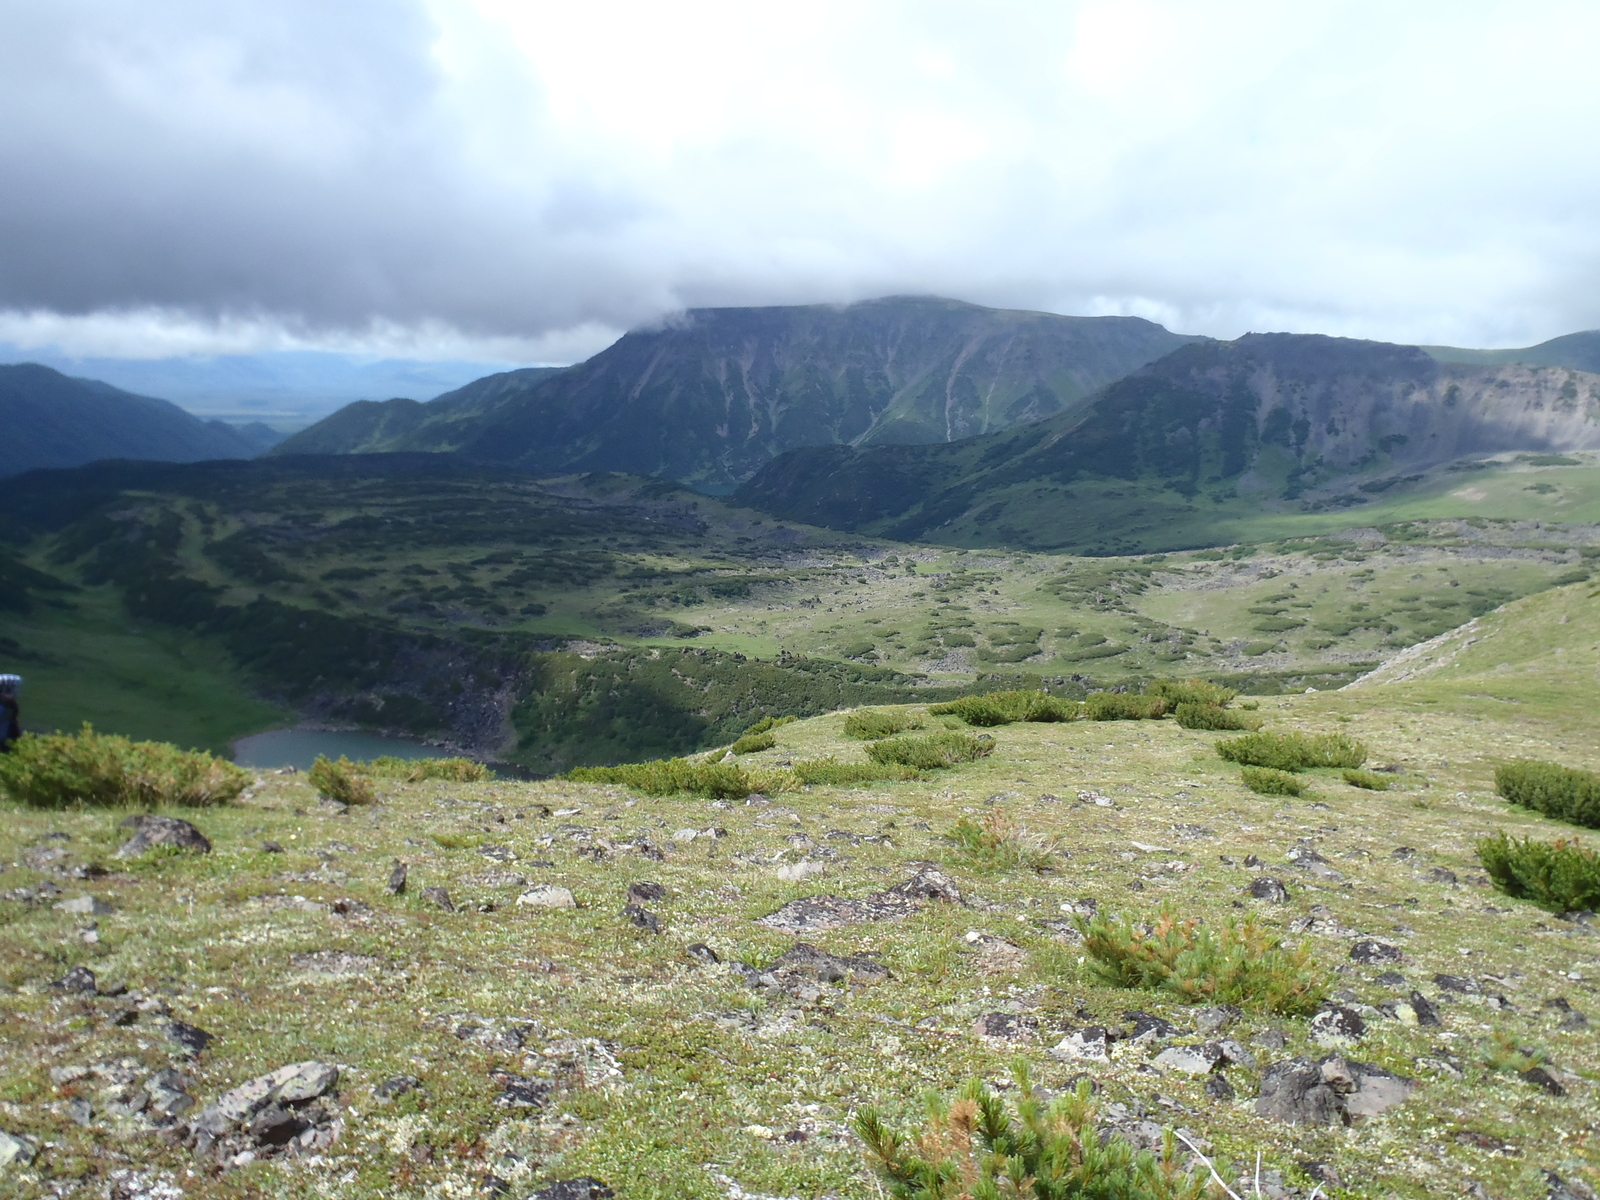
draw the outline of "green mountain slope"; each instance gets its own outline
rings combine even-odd
[[[738,502],[789,520],[903,539],[929,539],[964,545],[1002,544],[1103,553],[1217,544],[1218,524],[1348,507],[1414,487],[1435,469],[1472,455],[1600,448],[1600,376],[1553,368],[1460,366],[1439,363],[1419,348],[1308,335],[1267,334],[1189,345],[1103,389],[1085,408],[1020,429],[938,446],[812,447],[782,456],[740,488]]]
[[[602,469],[673,478],[712,492],[727,491],[778,454],[801,446],[940,443],[1024,424],[1071,410],[1092,391],[1192,340],[1135,317],[1087,318],[991,309],[944,299],[900,297],[851,305],[691,310],[680,322],[630,333],[591,360],[557,374],[525,370],[487,377],[430,402],[421,412],[395,404],[351,406],[283,443],[278,454],[459,450],[477,459],[542,474]]]
[[[238,431],[219,421],[205,422],[168,401],[132,394],[97,381],[73,378],[38,364],[0,365],[0,478],[38,468],[69,467],[102,459],[115,458],[185,462],[209,459],[253,457],[269,444],[273,434],[263,427]]]
[[[1421,347],[1439,361],[1477,365],[1521,364],[1535,366],[1559,367],[1600,374],[1600,330],[1591,330],[1561,336],[1528,348],[1483,350],[1441,346]]]

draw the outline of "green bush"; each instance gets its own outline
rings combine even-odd
[[[1526,839],[1516,843],[1503,832],[1477,842],[1476,850],[1485,869],[1499,890],[1516,898],[1529,900],[1554,913],[1600,909],[1600,855],[1576,843],[1562,840],[1546,843]]]
[[[1259,794],[1297,796],[1301,795],[1305,788],[1304,781],[1292,773],[1270,768],[1246,766],[1241,770],[1241,780],[1248,789]]]
[[[1024,1064],[1015,1068],[1016,1092],[1015,1112],[980,1080],[969,1082],[953,1103],[929,1096],[924,1126],[908,1133],[891,1130],[875,1107],[864,1107],[853,1121],[871,1166],[895,1200],[1149,1200],[1200,1200],[1208,1191],[1203,1173],[1182,1171],[1177,1164],[1185,1158],[1172,1131],[1166,1132],[1162,1155],[1136,1149],[1122,1136],[1103,1133],[1088,1079],[1046,1102],[1033,1087]]]
[[[1296,771],[1311,768],[1359,768],[1367,758],[1367,747],[1341,734],[1306,735],[1296,732],[1274,733],[1256,732],[1217,743],[1217,752],[1223,759],[1241,764],[1287,771]]]
[[[381,756],[366,762],[354,764],[356,770],[375,777],[414,782],[429,780],[442,780],[452,782],[481,782],[493,779],[493,772],[485,764],[463,757],[418,759],[404,759],[392,756]]]
[[[688,794],[715,799],[738,799],[760,790],[763,781],[735,764],[727,763],[696,764],[682,758],[605,767],[586,767],[574,769],[561,777],[574,782],[621,785],[646,795],[657,796]]]
[[[875,740],[894,735],[905,730],[922,728],[923,722],[920,716],[909,712],[889,710],[874,710],[866,709],[847,714],[844,723],[844,732],[849,737],[862,740]]]
[[[1216,731],[1230,731],[1253,730],[1259,727],[1259,719],[1243,716],[1233,711],[1211,703],[1181,702],[1176,705],[1175,716],[1177,723],[1184,728],[1195,730]]]
[[[336,761],[320,755],[314,761],[309,773],[309,781],[323,797],[348,805],[362,805],[374,802],[376,797],[371,778],[363,773],[359,765],[342,756]]]
[[[0,792],[18,803],[39,808],[62,808],[72,806],[206,806],[231,802],[249,785],[251,775],[228,761],[201,751],[183,751],[167,743],[133,741],[123,736],[98,734],[86,723],[77,734],[27,735],[15,742],[7,754],[0,755]]]
[[[978,822],[962,817],[952,829],[949,836],[955,845],[956,854],[968,864],[979,868],[998,869],[1022,868],[1035,871],[1045,871],[1055,864],[1057,845],[1037,835],[1029,833],[999,811],[992,811]]]
[[[791,715],[777,717],[768,716],[761,719],[744,731],[744,736],[759,735],[797,721],[798,717]]]
[[[876,782],[914,780],[922,777],[919,771],[911,767],[898,764],[864,763],[841,763],[829,758],[815,760],[806,760],[794,764],[792,772],[801,784],[812,785],[850,786]]]
[[[768,731],[757,734],[746,734],[735,741],[732,745],[732,751],[737,755],[756,753],[771,749],[776,745],[776,739],[773,733]]]
[[[928,711],[933,715],[955,715],[971,726],[991,727],[1017,722],[1057,722],[1075,720],[1079,715],[1079,708],[1076,702],[1053,696],[1040,690],[1015,690],[967,697],[931,706]]]
[[[1600,828],[1600,774],[1533,760],[1517,760],[1499,765],[1495,770],[1496,791],[1510,802],[1554,818],[1590,828]]]
[[[1242,922],[1231,920],[1218,933],[1194,919],[1182,920],[1165,907],[1148,931],[1127,921],[1116,923],[1104,914],[1077,920],[1093,975],[1112,986],[1169,992],[1186,1003],[1229,1003],[1273,1013],[1303,1015],[1316,1011],[1329,990],[1331,976],[1312,962],[1308,949],[1286,949],[1277,936],[1250,916]]]
[[[896,737],[875,742],[867,747],[868,756],[875,762],[882,764],[897,764],[920,770],[940,769],[976,760],[992,753],[995,744],[992,738],[957,732],[949,732],[918,737]]]
[[[1103,692],[1089,695],[1085,702],[1085,712],[1088,719],[1096,721],[1158,719],[1164,716],[1168,709],[1168,701],[1160,695]]]
[[[1343,781],[1352,786],[1366,790],[1381,791],[1391,790],[1392,782],[1390,778],[1378,773],[1357,769],[1345,769],[1342,773]]]
[[[1170,707],[1186,704],[1198,704],[1224,707],[1236,697],[1236,691],[1199,679],[1180,680],[1161,679],[1153,682],[1144,689],[1146,694],[1159,696],[1168,701]]]

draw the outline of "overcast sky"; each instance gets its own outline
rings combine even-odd
[[[834,302],[909,291],[1067,313],[1133,313],[1213,336],[1277,329],[1473,345],[1520,345],[1600,323],[1600,3],[1065,0],[755,3],[445,0],[0,0],[0,340],[105,356],[316,348],[441,357],[570,362],[629,327],[689,306]]]

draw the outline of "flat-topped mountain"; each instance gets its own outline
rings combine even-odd
[[[1106,387],[1082,408],[1018,429],[936,446],[816,447],[794,451],[776,460],[738,490],[738,501],[786,519],[895,537],[1015,542],[1022,545],[1100,546],[1102,507],[1084,500],[1111,496],[1117,524],[1139,517],[1144,531],[1168,522],[1200,526],[1234,500],[1261,510],[1338,488],[1350,477],[1370,476],[1369,491],[1453,460],[1514,450],[1557,451],[1600,447],[1600,376],[1562,368],[1442,364],[1420,348],[1311,335],[1251,334],[1230,342],[1196,341]]]
[[[116,458],[180,462],[256,456],[278,440],[278,435],[263,424],[236,428],[219,421],[203,421],[166,400],[132,394],[95,380],[72,378],[43,365],[28,363],[0,367],[0,477],[34,469],[69,467],[103,459]]]
[[[804,446],[944,443],[1071,412],[1090,392],[1193,340],[1133,317],[1080,317],[991,309],[945,299],[896,297],[843,306],[698,309],[658,328],[633,331],[588,361],[560,372],[532,369],[490,376],[424,405],[403,401],[350,406],[283,443],[276,453],[343,453],[400,450],[449,450],[543,475],[598,469],[667,476],[710,491],[727,491],[783,452]]]

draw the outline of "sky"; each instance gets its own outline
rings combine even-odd
[[[1600,4],[1551,2],[1242,0],[857,0],[808,3],[405,0],[0,0],[0,344],[103,359],[321,351],[383,358],[563,363],[587,357],[624,331],[694,306],[847,302],[887,294],[941,294],[993,306],[1149,317],[1177,330],[1223,337],[1272,329],[1475,346],[1517,346],[1600,325],[1600,157],[1592,149],[1600,118]]]

